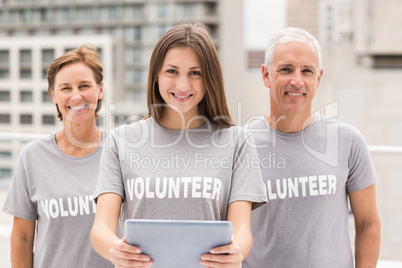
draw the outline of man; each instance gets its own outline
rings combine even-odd
[[[260,160],[261,169],[268,194],[269,204],[252,212],[252,228],[254,243],[251,253],[245,261],[243,267],[248,268],[272,267],[277,268],[299,267],[318,268],[336,268],[353,267],[355,262],[356,267],[375,267],[378,259],[380,240],[380,223],[375,200],[375,184],[376,176],[366,144],[361,134],[353,127],[311,111],[312,102],[323,75],[321,64],[321,49],[316,39],[306,31],[296,28],[286,28],[273,37],[267,48],[265,62],[262,66],[262,74],[264,85],[270,89],[270,114],[251,123],[247,128],[254,136]],[[356,228],[355,255],[353,259],[348,230],[349,208],[348,197]]]

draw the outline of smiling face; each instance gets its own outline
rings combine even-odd
[[[266,87],[270,88],[271,115],[277,118],[281,116],[288,116],[301,115],[307,118],[311,113],[311,107],[315,92],[319,85],[322,74],[322,70],[318,70],[318,59],[315,47],[309,42],[299,42],[294,41],[285,43],[278,43],[275,48],[273,61],[271,65],[271,75],[267,68],[263,64],[262,71],[263,80]]]
[[[162,64],[161,70],[158,74],[159,93],[165,102],[170,108],[166,109],[164,117],[177,116],[178,110],[187,118],[199,115],[198,105],[203,98],[205,94],[202,72],[200,63],[197,56],[191,48],[187,47],[184,48],[179,47],[168,50]]]
[[[63,121],[68,120],[76,124],[86,123],[89,119],[92,124],[95,119],[95,108],[96,110],[98,100],[102,99],[103,95],[103,85],[98,85],[95,80],[93,71],[86,65],[80,62],[77,63],[69,64],[61,68],[55,77],[54,89],[51,92],[53,102],[58,105],[58,107],[63,117]]]

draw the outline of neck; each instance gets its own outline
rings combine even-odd
[[[166,128],[174,130],[183,130],[196,128],[200,126],[205,123],[205,119],[201,119],[204,117],[200,117],[198,113],[187,113],[185,114],[181,113],[177,113],[176,111],[172,111],[172,109],[167,109],[164,113],[160,121],[160,125]]]
[[[294,133],[299,132],[305,129],[306,128],[313,122],[314,118],[314,114],[304,115],[282,115],[276,116],[271,113],[265,117],[265,119],[271,127],[281,132],[288,133]]]
[[[96,127],[95,123],[91,124],[74,124],[70,122],[64,122],[64,126],[63,131],[61,131],[56,134],[56,141],[58,146],[61,150],[67,154],[74,156],[82,156],[88,154],[96,149],[99,145],[102,139],[102,134],[100,130]]]

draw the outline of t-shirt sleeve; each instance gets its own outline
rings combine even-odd
[[[267,193],[262,178],[258,156],[255,146],[253,137],[246,133],[245,129],[242,129],[238,139],[238,145],[236,149],[233,163],[232,182],[231,192],[229,200],[229,204],[236,201],[248,201],[253,202],[252,209],[259,207],[267,203]]]
[[[120,195],[124,200],[125,196],[124,191],[123,179],[120,162],[119,145],[124,146],[119,141],[119,137],[115,131],[111,131],[106,139],[104,147],[102,151],[98,181],[97,182],[93,196],[94,196],[94,201],[97,202],[97,198],[102,194],[107,193],[114,193]]]
[[[18,159],[11,184],[8,190],[8,194],[5,202],[3,207],[3,211],[17,217],[28,220],[36,220],[38,216],[36,205],[31,199],[30,183],[29,179],[29,171],[27,166],[27,162],[29,161],[26,147],[21,152]]]
[[[355,128],[351,126],[351,150],[349,156],[349,174],[347,184],[347,190],[352,192],[361,190],[375,183],[377,176],[374,169],[369,151],[365,140],[362,134]]]

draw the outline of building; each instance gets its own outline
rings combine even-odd
[[[402,2],[397,0],[287,0],[287,26],[301,27],[313,34],[321,42],[324,73],[313,104],[313,110],[329,114],[344,122],[352,124],[359,129],[372,149],[372,157],[378,177],[376,185],[378,207],[382,223],[382,230],[380,259],[387,260],[402,261],[402,232],[400,227],[402,223],[402,182],[401,178],[402,170],[401,138],[402,128],[402,114],[400,110],[402,95],[402,30],[394,25],[402,24]],[[254,101],[254,106],[250,106],[243,112],[250,117],[257,114],[265,114],[269,112],[269,91],[262,83],[260,66],[264,59],[264,52],[256,51],[249,52],[247,83],[250,100],[245,95],[244,100]],[[373,146],[398,146],[399,150],[381,151],[375,150]],[[352,217],[350,223],[350,234],[353,241],[354,225]]]
[[[1,131],[26,132],[40,132],[47,133],[58,128],[53,105],[47,103],[46,91],[45,71],[48,65],[59,53],[67,48],[75,48],[83,42],[98,43],[105,36],[112,40],[110,61],[103,62],[105,69],[112,70],[104,77],[110,80],[110,86],[105,88],[106,96],[110,95],[105,105],[108,116],[106,123],[112,120],[115,125],[137,120],[147,113],[145,88],[147,80],[149,59],[156,42],[166,31],[176,24],[195,21],[205,23],[211,30],[212,36],[218,51],[225,77],[229,106],[234,116],[237,111],[237,103],[241,97],[240,92],[244,89],[245,59],[243,44],[243,0],[140,0],[133,1],[123,0],[0,0],[0,7],[0,103],[0,121]],[[10,165],[16,158],[19,146],[4,145],[4,141],[0,146],[0,177],[9,177],[12,172]],[[15,44],[21,44],[18,48],[14,48]],[[73,45],[68,39],[76,41]],[[36,48],[34,43],[40,43]]]
[[[91,42],[96,45],[100,54],[100,59],[104,67],[104,88],[112,88],[112,63],[113,41],[110,36],[59,36],[55,38],[34,36],[36,37],[3,37],[0,46],[0,120],[1,132],[15,133],[0,141],[0,178],[11,178],[13,168],[17,160],[19,150],[23,144],[29,140],[32,134],[21,134],[21,139],[12,139],[19,133],[50,133],[61,127],[59,120],[56,115],[56,109],[48,94],[46,75],[49,64],[63,53],[84,43]],[[104,104],[100,112],[101,117],[98,123],[103,129],[109,127],[109,117],[114,115]],[[105,94],[104,103],[110,103],[113,98],[113,91],[109,91]]]
[[[402,131],[402,114],[399,109],[401,104],[402,92],[402,30],[394,25],[402,24],[402,2],[397,0],[331,0],[309,1],[310,5],[304,5],[305,1],[288,0],[288,17],[293,9],[305,14],[315,14],[317,7],[320,11],[319,15],[308,18],[301,15],[293,18],[288,18],[289,25],[303,27],[315,34],[322,44],[324,74],[314,103],[315,109],[323,112],[330,109],[338,119],[344,122],[353,124],[362,132],[369,145],[402,146],[402,142],[400,138]],[[400,228],[402,224],[402,180],[400,179],[402,154],[372,151],[372,158],[379,178],[376,185],[378,206],[382,223],[382,230],[380,259],[402,261],[402,232]],[[308,6],[315,11],[307,11]],[[352,221],[350,231],[354,230]],[[314,18],[315,23],[310,22]]]

